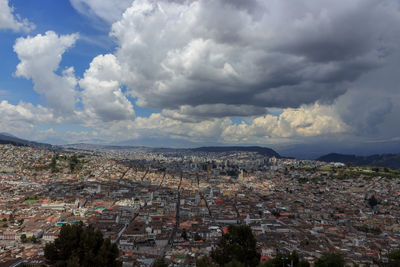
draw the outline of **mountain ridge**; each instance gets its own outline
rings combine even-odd
[[[2,132],[4,133],[0,133],[0,144],[11,144],[17,146],[30,146],[42,148],[52,149],[53,147],[51,144],[36,142],[23,139],[17,137],[13,135],[6,133]]]
[[[319,161],[330,162],[340,162],[346,164],[352,164],[362,166],[369,166],[384,167],[394,169],[400,169],[400,154],[375,154],[367,156],[359,156],[352,154],[329,153],[316,159]]]
[[[279,153],[272,149],[267,147],[255,146],[206,146],[204,147],[192,148],[188,150],[199,152],[231,152],[229,151],[236,152],[256,152],[260,154],[265,156],[281,158],[281,156]]]
[[[146,150],[150,152],[169,152],[173,153],[192,152],[208,152],[212,153],[235,152],[255,152],[265,156],[272,157],[283,158],[280,154],[271,148],[258,146],[205,146],[193,148],[179,148],[157,147],[138,146],[124,145],[99,145],[79,143],[80,144],[72,144],[61,146],[65,148],[97,150],[98,149],[135,149]]]

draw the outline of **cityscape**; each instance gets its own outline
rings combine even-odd
[[[0,0],[0,267],[360,267],[400,267],[400,0],[13,0]]]
[[[45,244],[56,240],[63,225],[83,222],[100,230],[105,237],[117,244],[123,266],[152,266],[156,260],[161,258],[176,266],[195,266],[197,258],[207,257],[231,224],[249,226],[256,239],[261,262],[273,259],[279,253],[290,253],[294,250],[304,259],[312,263],[326,252],[336,251],[343,254],[347,264],[371,265],[384,259],[389,252],[399,249],[400,239],[400,183],[398,179],[400,172],[346,165],[342,163],[331,163],[264,156],[256,152],[149,152],[142,148],[114,148],[78,149],[74,146],[67,146],[59,150],[52,150],[6,144],[0,146],[1,164],[1,243],[0,260],[19,262],[25,260],[38,265],[45,263],[44,254]]]

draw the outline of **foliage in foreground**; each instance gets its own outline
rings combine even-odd
[[[104,239],[102,233],[90,226],[84,226],[82,222],[72,225],[63,225],[58,238],[53,242],[46,245],[45,250],[45,257],[48,264],[52,266],[66,266],[70,267],[79,266],[108,266],[113,267],[122,266],[121,262],[118,261],[119,251],[117,245],[112,243],[109,239]]]
[[[315,262],[315,267],[344,267],[345,265],[345,260],[342,254],[336,253],[328,253],[326,254],[325,254]]]
[[[252,233],[251,228],[245,225],[235,226],[231,224],[228,228],[228,233],[222,236],[218,243],[216,248],[211,252],[211,258],[217,263],[221,266],[225,266],[227,264],[232,264],[228,266],[238,266],[238,264],[242,264],[242,266],[257,266],[259,262],[260,255],[257,251],[256,246],[256,240]]]
[[[388,254],[388,263],[385,265],[382,266],[392,267],[396,267],[400,266],[400,250],[395,250],[397,251],[392,251],[392,252]]]
[[[302,260],[300,258],[297,252],[293,251],[292,253],[283,254],[279,253],[275,258],[268,261],[267,261],[259,266],[264,267],[279,267],[283,266],[304,267],[309,267],[310,265],[308,261]]]

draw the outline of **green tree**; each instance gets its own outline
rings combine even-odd
[[[279,210],[273,209],[271,212],[271,214],[278,218],[279,216],[280,218],[280,214]]]
[[[82,222],[74,225],[63,225],[58,238],[54,242],[50,243],[45,246],[45,257],[49,265],[54,266],[106,266],[115,267],[123,265],[117,259],[120,253],[116,244],[111,243],[109,239],[103,239],[102,233],[90,226],[84,226]]]
[[[49,168],[50,166],[51,172],[54,172],[52,173],[57,172],[58,172],[57,165],[57,161],[58,155],[56,154],[53,155]]]
[[[39,243],[39,240],[38,239],[34,234],[30,239],[32,243]]]
[[[388,254],[388,259],[389,261],[387,265],[385,266],[392,267],[400,266],[400,250],[395,250],[397,251],[392,251],[392,252]]]
[[[301,267],[310,267],[310,263],[306,260],[302,260],[300,261],[298,266]]]
[[[197,233],[195,233],[194,236],[194,240],[197,241],[198,241],[202,240],[201,236]]]
[[[376,196],[373,196],[369,198],[368,201],[368,202],[372,209],[374,206],[377,206],[378,202],[376,198],[374,197]]]
[[[79,264],[79,260],[78,256],[74,255],[69,259],[68,259],[66,267],[77,267],[81,266]]]
[[[70,159],[69,164],[70,169],[71,173],[73,173],[79,163],[79,159],[78,159],[77,155],[74,154]]]
[[[26,234],[22,234],[20,238],[22,243],[26,243],[27,241],[27,239]]]
[[[216,247],[211,253],[211,258],[217,263],[221,266],[230,263],[234,260],[243,264],[243,266],[249,267],[250,266],[257,266],[259,263],[260,255],[256,249],[256,240],[252,233],[251,228],[245,225],[235,226],[230,224],[228,228],[228,233],[222,236],[218,242]]]
[[[289,265],[295,267],[309,267],[310,265],[308,261],[304,260],[300,260],[300,258],[297,252],[295,250],[290,253],[282,254],[283,253],[278,253],[278,254],[275,258],[268,261],[262,264],[261,266],[266,267],[274,267],[287,266]]]
[[[12,213],[9,218],[9,222],[12,223],[16,222],[15,221],[14,215]]]
[[[232,261],[224,265],[224,267],[242,267],[246,266],[244,264],[240,262],[235,259],[232,260]]]
[[[213,265],[210,260],[206,257],[203,257],[196,260],[196,267],[212,267]]]
[[[181,235],[181,236],[184,240],[188,240],[188,235],[186,229],[183,229]]]
[[[345,265],[345,261],[343,255],[339,253],[327,253],[323,254],[315,263],[315,267],[344,267]]]
[[[153,267],[168,267],[168,265],[165,261],[164,259],[159,259],[154,263]]]

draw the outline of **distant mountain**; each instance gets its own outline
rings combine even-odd
[[[79,143],[81,144],[76,144],[62,145],[63,148],[83,150],[119,150],[117,149],[126,150],[138,150],[147,152],[170,153],[200,152],[218,153],[229,152],[256,152],[264,156],[282,158],[277,152],[272,149],[266,147],[252,146],[212,146],[208,147],[188,148],[178,148],[156,147],[136,146],[122,145],[124,146],[112,145],[101,145],[89,144]]]
[[[9,133],[5,132],[0,132],[0,135],[4,135],[5,136],[17,138],[17,137]]]
[[[24,140],[7,133],[0,133],[0,144],[10,144],[18,146],[30,146],[42,148],[51,149],[53,146],[49,144],[36,142],[32,141]]]
[[[317,140],[308,141],[304,143],[284,144],[275,144],[271,147],[282,155],[293,157],[300,159],[316,160],[318,158],[333,152],[346,155],[351,155],[366,156],[378,154],[400,154],[400,141],[362,142],[358,140],[352,140],[351,142],[344,140],[337,140],[331,141],[335,138],[331,137],[330,139]]]
[[[140,146],[156,148],[161,148],[166,147],[179,149],[178,148],[186,149],[184,148],[193,148],[201,146],[219,146],[223,144],[215,142],[209,142],[200,144],[196,142],[192,142],[188,140],[181,139],[167,138],[144,137],[140,137],[142,138],[136,139],[125,140],[118,142],[114,142],[109,145],[126,146]]]
[[[317,159],[318,161],[331,162],[351,163],[352,164],[362,166],[372,166],[385,167],[395,169],[400,169],[400,154],[383,154],[379,155],[379,154],[368,156],[344,155],[346,154],[330,153],[332,154],[325,155]]]
[[[197,148],[189,149],[188,150],[196,152],[256,152],[262,155],[270,157],[275,157],[279,158],[281,157],[277,152],[272,149],[264,147],[254,146],[217,146],[213,147],[201,147]]]

